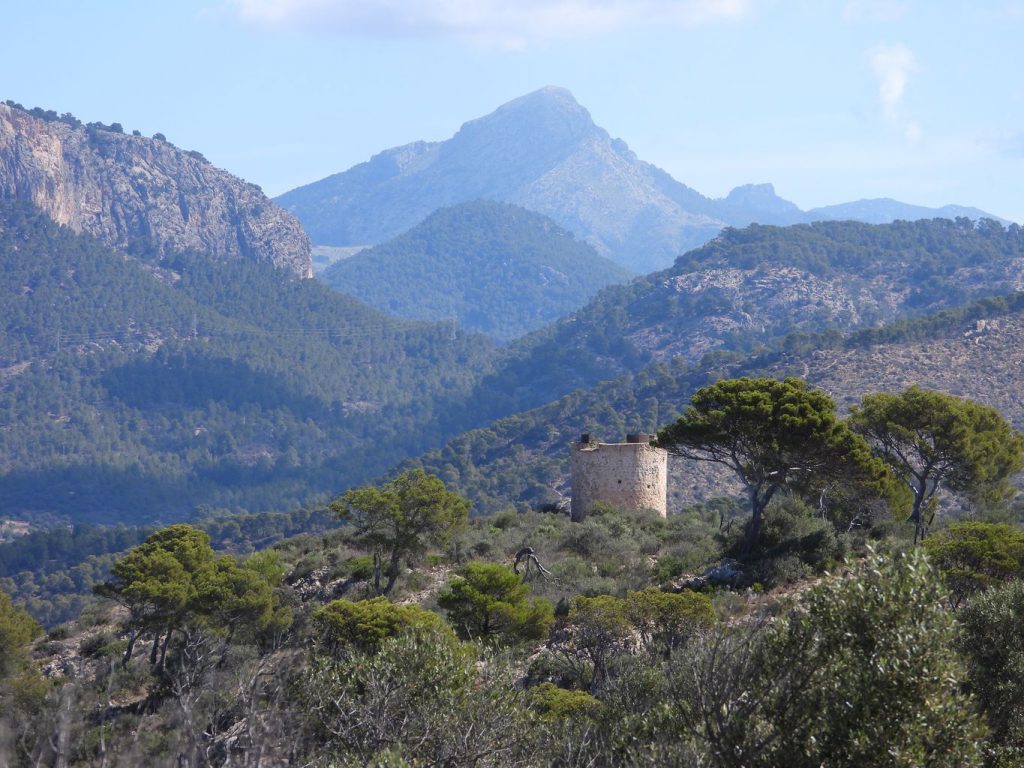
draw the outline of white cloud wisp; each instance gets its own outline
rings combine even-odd
[[[738,21],[752,13],[753,0],[520,0],[512,4],[504,0],[290,0],[226,0],[228,12],[243,22],[267,28],[285,28],[387,38],[448,37],[483,46],[517,50],[557,40],[589,37],[628,27],[665,26],[690,27]]]
[[[920,68],[912,51],[902,43],[878,45],[868,52],[870,65],[878,86],[878,96],[884,117],[888,121],[902,126],[907,139],[914,144],[922,138],[922,129],[918,123],[907,116],[904,104],[907,87],[912,75],[920,72]]]
[[[879,99],[886,119],[895,120],[899,118],[907,86],[911,76],[919,70],[913,51],[901,43],[887,45],[878,45],[869,52],[871,68],[878,84]]]

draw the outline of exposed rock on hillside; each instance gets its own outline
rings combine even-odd
[[[1012,301],[987,299],[977,303],[965,318],[956,320],[957,311],[924,318],[853,335],[844,342],[841,335],[821,347],[772,352],[691,363],[680,357],[667,359],[615,380],[572,392],[556,402],[496,421],[484,428],[469,431],[404,467],[418,467],[441,476],[454,488],[472,499],[476,510],[496,511],[514,504],[523,509],[562,498],[569,494],[569,444],[581,430],[599,436],[631,431],[656,431],[679,416],[694,390],[719,379],[745,375],[778,377],[799,376],[831,395],[844,413],[866,394],[879,391],[898,392],[914,384],[978,401],[996,408],[1018,429],[1024,428],[1024,398],[1020,384],[1024,359],[1024,302],[1017,293]],[[670,511],[681,504],[740,492],[733,476],[721,466],[670,457]],[[893,339],[885,343],[871,343],[871,339]]]
[[[259,188],[209,164],[200,154],[183,151],[165,141],[36,118],[22,110],[0,103],[0,196],[31,201],[58,223],[94,237],[117,250],[165,253],[174,250],[198,250],[220,260],[243,259],[267,262],[303,278],[311,275],[310,241],[295,217],[274,205]]]

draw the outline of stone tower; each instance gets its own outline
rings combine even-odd
[[[583,521],[595,502],[604,502],[627,509],[653,509],[663,517],[667,515],[667,451],[650,445],[651,436],[643,433],[627,435],[625,443],[598,443],[585,434],[571,448],[572,493],[571,504],[571,520]]]

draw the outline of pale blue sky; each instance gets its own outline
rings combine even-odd
[[[152,133],[162,131],[168,138],[276,194],[354,165],[381,149],[419,139],[447,139],[463,121],[485,114],[509,99],[549,84],[567,87],[611,135],[621,137],[642,157],[708,196],[721,196],[740,183],[771,181],[781,195],[806,208],[867,197],[892,197],[916,204],[969,204],[1024,222],[1024,0],[834,0],[405,0],[179,0],[175,2],[10,0],[3,4],[0,97]]]

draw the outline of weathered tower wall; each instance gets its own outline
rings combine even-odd
[[[653,509],[664,518],[667,514],[667,495],[668,455],[666,450],[650,446],[648,435],[629,435],[626,443],[605,444],[590,441],[588,436],[572,445],[571,454],[572,488],[571,517],[574,522],[583,520],[596,502],[604,502],[627,509]]]

